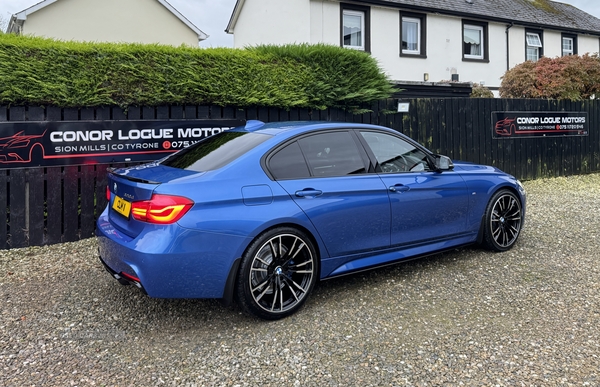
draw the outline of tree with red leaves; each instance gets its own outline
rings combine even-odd
[[[597,54],[591,55],[586,54],[582,56],[577,55],[560,57],[551,59],[544,57],[536,62],[528,61],[518,65],[506,72],[502,79],[499,95],[503,98],[533,98],[582,100],[600,97],[600,59]]]

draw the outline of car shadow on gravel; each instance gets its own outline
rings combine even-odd
[[[157,299],[148,297],[132,286],[121,286],[107,276],[100,281],[94,297],[104,297],[100,302],[109,305],[119,305],[119,318],[127,323],[128,330],[152,326],[159,330],[179,332],[217,326],[221,329],[238,325],[261,325],[269,322],[242,313],[237,305],[225,306],[218,300],[194,299]],[[377,303],[385,300],[386,296],[381,290],[394,283],[419,281],[419,277],[440,269],[452,271],[454,266],[476,258],[483,254],[492,254],[476,248],[458,249],[384,267],[328,280],[318,283],[303,309],[296,314],[281,321],[301,319],[314,319],[325,310],[350,307],[367,302]]]

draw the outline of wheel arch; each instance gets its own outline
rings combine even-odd
[[[309,238],[315,249],[318,266],[317,281],[320,281],[321,275],[321,252],[324,247],[322,247],[317,239],[310,230],[300,224],[288,222],[283,222],[272,225],[259,232],[256,236],[249,241],[240,257],[237,257],[234,261],[231,267],[226,281],[222,299],[221,300],[224,305],[228,306],[232,304],[234,298],[237,280],[239,273],[239,269],[242,258],[242,256],[246,254],[253,242],[264,234],[276,228],[287,227],[296,229],[302,232]]]
[[[45,156],[45,149],[43,145],[39,143],[34,143],[30,149],[29,152],[29,161],[33,161],[32,159],[35,151],[38,149],[41,151],[41,155],[43,159]]]
[[[515,195],[521,202],[521,210],[524,215],[525,205],[526,204],[521,194],[515,186],[509,185],[505,185],[498,187],[490,193],[489,198],[485,205],[485,209],[487,206],[493,197],[499,192],[503,190],[509,191]],[[477,244],[481,246],[483,244],[484,240],[485,222],[486,212],[485,210],[481,215],[480,219],[480,223],[477,238]],[[523,217],[524,222],[524,216]]]

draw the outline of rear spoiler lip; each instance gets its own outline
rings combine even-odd
[[[108,173],[133,182],[148,184],[151,184],[158,185],[162,183],[154,181],[124,175],[114,173],[114,172],[116,168],[110,167],[108,167],[107,170]]]

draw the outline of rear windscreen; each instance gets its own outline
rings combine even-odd
[[[225,131],[204,139],[164,159],[161,164],[166,166],[198,172],[214,170],[224,166],[271,137],[268,135],[245,132]]]

